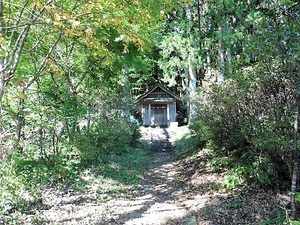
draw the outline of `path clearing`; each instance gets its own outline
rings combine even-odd
[[[196,217],[190,213],[191,205],[185,201],[188,195],[176,179],[177,174],[176,163],[172,155],[172,142],[174,141],[166,129],[146,128],[142,128],[143,138],[150,145],[153,152],[153,158],[137,189],[129,193],[118,193],[116,198],[107,198],[102,194],[98,192],[99,186],[92,187],[85,193],[68,193],[60,194],[51,189],[45,194],[46,202],[43,203],[49,207],[39,211],[40,218],[36,224],[41,224],[84,225],[122,225],[165,225],[169,224],[196,225]],[[203,205],[206,200],[201,199]],[[23,224],[33,224],[31,218],[30,223]]]
[[[180,220],[180,224],[193,225],[197,225],[196,218],[190,214],[188,208],[180,201],[184,195],[184,191],[180,185],[176,180],[176,163],[172,155],[172,144],[169,139],[168,129],[148,128],[144,128],[143,131],[144,138],[148,140],[151,144],[151,148],[154,153],[154,157],[149,166],[148,170],[140,184],[136,194],[136,197],[128,201],[124,202],[119,205],[123,205],[127,212],[124,215],[124,210],[113,205],[112,204],[110,213],[115,213],[117,217],[112,221],[107,221],[98,224],[114,224],[137,225],[147,225],[176,224],[175,220]]]

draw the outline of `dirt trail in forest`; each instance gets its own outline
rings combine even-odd
[[[85,193],[79,192],[61,193],[54,189],[47,189],[43,195],[43,203],[44,207],[30,215],[24,217],[23,224],[45,224],[80,225],[84,224],[89,225],[93,224],[98,225],[164,225],[169,224],[196,225],[196,217],[191,214],[189,210],[191,207],[182,200],[189,196],[177,180],[177,166],[172,153],[175,135],[182,132],[170,132],[170,129],[150,128],[141,128],[143,143],[150,148],[153,153],[153,157],[145,173],[138,186],[137,190],[129,193],[118,193],[115,198],[102,196],[98,190],[100,183],[91,188]]]
[[[144,140],[146,140],[150,143],[151,149],[154,153],[154,157],[150,164],[146,173],[137,190],[136,197],[127,202],[125,206],[127,213],[122,213],[122,210],[118,209],[120,206],[111,205],[109,214],[115,214],[116,217],[97,224],[114,224],[137,225],[149,225],[174,224],[180,221],[180,224],[197,225],[196,219],[197,218],[190,214],[189,209],[180,201],[184,194],[183,188],[176,180],[177,173],[176,168],[176,163],[174,160],[172,152],[173,147],[168,130],[167,129],[151,128],[143,128],[142,131]]]
[[[195,217],[189,214],[189,210],[180,201],[184,193],[183,187],[177,182],[176,177],[177,173],[176,168],[176,164],[172,155],[172,144],[169,139],[170,137],[169,133],[167,129],[151,128],[146,129],[146,134],[150,135],[151,148],[154,152],[154,158],[150,164],[148,171],[140,185],[137,199],[144,199],[144,204],[142,208],[131,213],[124,224],[128,225],[147,224],[166,224],[177,219],[186,217],[182,224],[196,224]],[[145,131],[144,134],[145,139]]]
[[[153,158],[137,189],[130,193],[117,193],[115,198],[108,197],[106,193],[97,193],[100,184],[95,185],[85,193],[67,193],[63,195],[58,195],[53,191],[44,194],[48,199],[48,208],[35,213],[35,221],[25,222],[21,224],[81,225],[185,225],[221,225],[260,224],[263,220],[274,217],[278,211],[273,206],[282,202],[286,195],[280,195],[274,191],[248,189],[231,191],[223,191],[221,183],[223,179],[222,172],[213,170],[207,163],[207,159],[205,151],[193,157],[176,161],[173,152],[174,141],[189,131],[186,127],[169,129],[149,128],[142,128],[143,139],[153,152]],[[28,215],[27,221],[32,217]]]

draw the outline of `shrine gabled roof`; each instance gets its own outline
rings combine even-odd
[[[181,98],[175,94],[171,92],[171,91],[159,84],[155,85],[154,87],[147,91],[136,99],[135,102],[136,103],[145,98],[152,93],[157,89],[159,88],[163,91],[171,96],[175,99],[179,101],[181,101]]]

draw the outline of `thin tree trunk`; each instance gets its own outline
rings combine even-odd
[[[127,66],[125,66],[122,70],[124,78],[125,78],[124,91],[124,93],[126,101],[124,111],[126,117],[129,118],[130,118],[130,102],[129,95],[130,97],[129,81],[129,70]]]
[[[67,68],[68,72],[66,72],[66,78],[68,83],[70,94],[72,97],[73,105],[74,110],[77,110],[79,105],[78,100],[77,92],[76,88],[77,89],[73,83],[72,78],[71,79],[72,75],[71,68]],[[70,139],[73,140],[76,130],[76,128],[80,129],[77,126],[77,112],[76,112],[73,119],[71,126]]]
[[[46,159],[47,157],[47,156],[44,150],[44,132],[42,126],[40,126],[38,130],[39,139],[40,155],[45,157]]]
[[[300,101],[300,76],[298,79],[297,91],[296,100],[296,108],[294,124],[294,133],[293,152],[293,164],[294,164],[292,177],[291,194],[291,211],[292,209],[291,215],[291,219],[296,219],[297,215],[296,192],[297,194],[298,189],[299,177],[299,157],[298,140],[299,136],[298,131],[299,124],[298,126],[299,121]]]
[[[188,47],[189,51],[188,62],[188,76],[189,84],[188,82],[189,92],[189,118],[189,122],[195,116],[196,112],[195,101],[195,97],[197,89],[197,82],[195,64],[195,56],[193,44],[193,40],[189,39]],[[188,31],[187,31],[190,36],[192,33],[193,24],[193,20],[192,7],[188,5],[186,7],[186,14],[189,24]]]
[[[226,54],[227,58],[226,56],[227,61],[226,59],[227,63],[227,68],[228,74],[232,74],[232,58],[231,49],[229,46],[226,51]]]
[[[205,76],[206,80],[212,81],[213,80],[211,61],[211,54],[210,56],[211,49],[211,45],[210,47],[209,43],[205,42],[204,44],[206,45],[206,65],[207,63],[206,68],[206,72]],[[203,88],[207,88],[209,82],[205,81],[203,83]]]
[[[87,133],[89,134],[90,133],[91,121],[91,105],[92,104],[88,103],[87,110]]]
[[[186,100],[187,98],[186,107],[187,111],[187,115],[190,116],[190,103],[189,96],[190,98],[189,82],[189,72],[187,68],[184,69],[185,74],[184,83],[185,89],[184,87],[185,93],[184,93],[185,95]],[[189,117],[188,120],[190,119]]]
[[[58,155],[57,142],[57,137],[55,129],[55,127],[52,132],[52,147],[53,153],[54,155]]]
[[[4,94],[5,83],[4,78],[4,76],[1,72],[0,77],[0,115],[1,115],[3,110],[2,101]]]
[[[195,117],[196,113],[196,106],[195,97],[197,89],[196,83],[197,84],[196,76],[196,72],[192,63],[192,59],[190,57],[189,62],[189,97],[189,102],[190,100],[189,109],[190,107],[189,114],[189,119],[193,119]]]
[[[227,70],[228,74],[232,74],[232,56],[231,47],[231,43],[227,41],[226,43],[227,49],[226,47],[226,52],[225,57],[226,55],[226,62]],[[224,28],[225,29],[224,32],[228,32],[229,30],[229,23],[227,22]]]
[[[218,47],[219,61],[219,73],[217,77],[217,83],[222,84],[224,82],[225,60],[225,55],[223,49],[223,45],[222,41],[223,37],[223,29],[222,25],[219,25],[219,36],[220,34]]]
[[[24,106],[24,101],[25,100],[21,99],[19,101],[19,108],[17,116],[17,122],[16,133],[15,148],[20,150],[21,154],[22,152],[22,148],[24,147],[20,147],[19,142],[20,144],[22,133],[22,131],[25,124],[25,119],[23,114]]]
[[[5,85],[4,78],[4,74],[2,73],[0,73],[0,116],[2,113],[2,109],[3,111],[2,104],[2,99],[4,95],[4,89]],[[3,0],[0,0],[0,33],[2,36],[3,32]],[[3,63],[3,59],[1,59],[0,66],[0,71],[2,71]]]
[[[3,0],[0,0],[0,33],[2,33],[3,27]]]

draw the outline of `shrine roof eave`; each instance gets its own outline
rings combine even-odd
[[[163,86],[159,84],[155,86],[151,89],[140,96],[135,100],[135,103],[137,103],[144,99],[158,88],[162,89],[165,92],[171,96],[178,101],[182,101],[180,97],[163,87]]]

